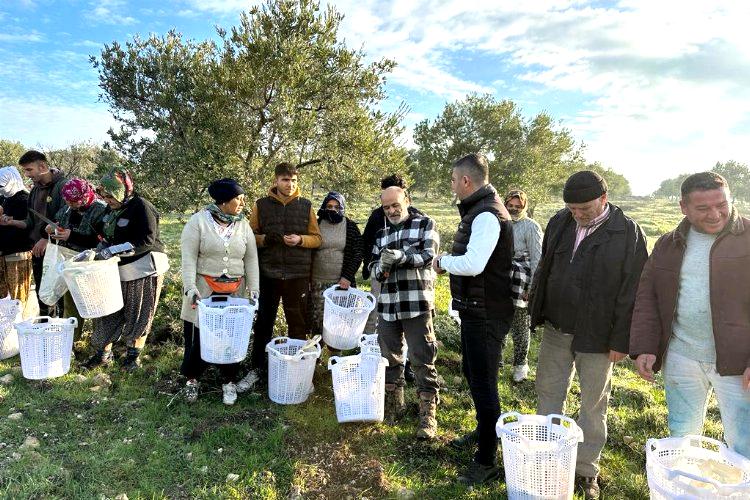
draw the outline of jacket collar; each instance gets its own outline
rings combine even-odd
[[[487,184],[477,189],[474,193],[473,193],[459,203],[458,207],[459,213],[462,217],[477,203],[485,198],[492,198],[497,197],[497,192],[491,184]]]
[[[287,205],[296,199],[300,197],[301,193],[299,187],[296,188],[289,197],[285,197],[279,193],[276,187],[271,187],[268,192],[269,196],[283,205]]]
[[[729,216],[729,220],[718,236],[720,237],[726,234],[738,235],[744,232],[745,229],[743,220],[739,215],[737,208],[733,205]],[[682,243],[686,243],[691,224],[687,217],[684,217],[677,227],[673,234],[673,239]]]

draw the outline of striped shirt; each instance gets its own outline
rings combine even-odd
[[[576,236],[573,249],[573,255],[574,255],[581,241],[589,235],[595,232],[602,224],[608,220],[610,213],[610,208],[609,203],[607,203],[603,212],[588,224],[584,226],[578,225],[576,227]]]
[[[435,274],[430,264],[436,255],[439,247],[439,236],[433,220],[426,216],[411,214],[399,230],[389,226],[378,230],[373,248],[370,268],[378,281],[382,282],[380,294],[377,298],[379,312],[384,321],[394,321],[415,318],[434,310],[434,290]],[[404,257],[395,265],[388,276],[383,273],[380,263],[380,252],[386,248],[404,251]]]

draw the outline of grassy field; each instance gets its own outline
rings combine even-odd
[[[0,362],[0,376],[12,374],[14,380],[0,388],[0,496],[10,498],[118,498],[242,498],[504,498],[504,483],[469,490],[455,484],[456,475],[469,461],[470,453],[453,451],[445,445],[450,438],[473,428],[474,422],[468,387],[460,375],[459,332],[447,313],[449,295],[446,279],[439,279],[436,330],[440,345],[437,368],[444,381],[442,404],[438,409],[439,439],[433,443],[420,443],[412,436],[416,425],[416,394],[408,390],[411,413],[394,428],[379,424],[337,424],[329,373],[321,369],[315,374],[315,393],[303,405],[284,407],[271,403],[265,394],[243,394],[232,408],[222,405],[220,384],[210,371],[197,404],[186,405],[179,393],[185,381],[178,374],[181,353],[179,331],[179,235],[183,224],[174,218],[163,222],[163,232],[173,263],[141,371],[127,376],[115,367],[84,374],[75,366],[67,376],[38,383],[22,379],[18,357]],[[648,499],[643,446],[647,438],[667,435],[664,391],[639,379],[628,361],[615,367],[609,418],[609,440],[601,463],[605,498]],[[651,246],[659,235],[672,228],[681,217],[675,204],[662,201],[627,201],[619,204],[645,228]],[[516,385],[510,383],[510,369],[507,365],[499,385],[502,410],[533,413],[536,405],[533,381],[538,339],[533,337],[531,351],[532,380]],[[449,244],[458,220],[454,206],[417,200],[419,207],[437,220],[445,247]],[[718,409],[712,400],[705,434],[721,438]],[[567,413],[576,416],[578,387],[572,389]],[[545,222],[557,207],[539,208],[536,219]],[[364,221],[367,207],[361,207],[355,218]],[[278,323],[279,334],[283,333],[283,322]]]

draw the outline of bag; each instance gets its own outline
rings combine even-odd
[[[53,243],[47,245],[42,267],[42,277],[38,292],[39,299],[44,303],[50,306],[55,305],[65,293],[68,289],[59,266],[66,260],[74,256],[77,252]]]
[[[515,308],[528,308],[528,293],[530,289],[532,277],[530,263],[528,256],[524,256],[513,259],[511,265],[511,298]]]

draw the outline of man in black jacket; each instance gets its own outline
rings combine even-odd
[[[578,423],[584,434],[584,442],[579,445],[576,466],[577,481],[586,498],[599,498],[598,464],[607,436],[606,416],[611,386],[610,380],[613,364],[623,359],[628,351],[630,323],[639,278],[647,256],[645,237],[640,227],[618,207],[607,202],[607,182],[594,171],[581,171],[572,175],[565,184],[563,195],[566,207],[550,219],[544,236],[541,260],[532,284],[530,312],[532,328],[543,325],[544,331],[539,353],[536,381],[538,400],[537,414],[561,414],[574,372],[578,372],[581,392],[581,404]]]
[[[458,311],[461,321],[462,368],[468,383],[476,412],[477,425],[476,430],[452,442],[453,447],[476,446],[474,459],[465,472],[458,477],[459,482],[467,485],[480,484],[496,479],[501,472],[496,463],[497,442],[495,427],[500,411],[497,383],[498,377],[498,364],[503,341],[509,329],[514,310],[511,294],[511,266],[513,255],[513,230],[510,216],[494,188],[489,182],[487,158],[480,154],[470,154],[454,162],[451,180],[452,189],[460,200],[459,209],[461,220],[455,235],[451,254],[441,256],[432,263],[438,273],[449,272],[453,308]]]

